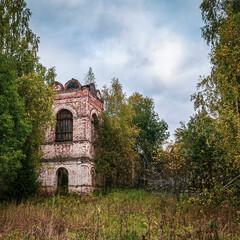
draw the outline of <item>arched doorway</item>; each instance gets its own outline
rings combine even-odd
[[[68,193],[68,172],[66,168],[65,168],[62,167],[57,170],[57,193],[64,194]]]

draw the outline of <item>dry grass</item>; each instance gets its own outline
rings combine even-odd
[[[0,239],[165,239],[236,239],[240,239],[240,214],[237,210],[225,203],[221,206],[207,207],[197,203],[191,203],[188,201],[178,201],[175,197],[162,194],[147,193],[141,190],[127,190],[123,191],[117,190],[105,196],[62,196],[35,198],[19,205],[11,204],[0,204]]]

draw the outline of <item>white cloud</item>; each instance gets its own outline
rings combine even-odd
[[[61,42],[56,43],[56,39],[50,39],[49,36],[43,36],[40,47],[40,55],[44,64],[48,66],[56,66],[56,70],[58,75],[57,80],[64,83],[71,78],[74,77],[82,81],[83,74],[87,72],[89,67],[91,66],[97,78],[98,84],[100,88],[105,84],[109,84],[111,77],[118,77],[120,81],[123,85],[123,89],[129,94],[137,91],[154,98],[157,111],[160,117],[165,119],[169,124],[171,133],[181,120],[187,121],[189,115],[193,113],[192,103],[189,102],[190,96],[195,90],[196,83],[199,75],[208,73],[209,65],[206,59],[207,55],[207,51],[200,41],[195,42],[174,28],[169,26],[168,22],[161,21],[161,11],[159,11],[158,20],[156,24],[156,16],[145,7],[145,1],[139,1],[135,0],[110,2],[106,5],[106,1],[66,0],[49,0],[60,5],[73,7],[78,9],[91,3],[95,3],[94,8],[90,8],[89,16],[84,19],[81,15],[75,14],[68,28],[62,29],[60,25],[58,29],[52,29],[53,32],[60,32],[65,34],[66,38],[61,39]],[[59,12],[57,17],[61,17],[61,12]]]
[[[177,41],[173,42],[168,41],[164,41],[159,43],[155,50],[152,51],[152,56],[150,56],[152,64],[151,70],[153,75],[158,78],[161,79],[168,84],[168,83],[173,82],[176,80],[176,72],[178,72],[179,68],[184,60],[184,53],[186,52],[182,43]]]

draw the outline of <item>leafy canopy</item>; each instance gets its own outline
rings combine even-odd
[[[29,27],[29,21],[31,14],[30,10],[26,6],[25,0],[0,0],[0,49],[1,65],[0,69],[1,85],[0,105],[2,106],[0,115],[1,127],[1,136],[0,143],[2,154],[0,160],[0,197],[20,200],[28,197],[34,194],[37,190],[39,185],[38,181],[37,170],[41,157],[41,151],[40,147],[44,140],[44,133],[46,128],[53,121],[52,110],[52,106],[54,98],[53,85],[55,74],[53,69],[48,70],[43,66],[39,62],[37,54],[39,39],[32,31]]]
[[[116,78],[111,80],[111,85],[108,89],[105,85],[102,94],[104,100],[105,110],[98,122],[97,128],[96,151],[96,155],[95,160],[97,173],[103,176],[102,184],[107,187],[114,187],[133,186],[135,181],[134,177],[134,173],[136,170],[138,156],[134,148],[135,139],[138,133],[136,127],[131,125],[134,113],[128,104],[125,93],[123,93],[122,86]]]
[[[169,134],[167,131],[168,127],[167,123],[163,120],[160,120],[157,113],[155,112],[153,99],[147,97],[143,97],[140,93],[134,93],[128,100],[130,105],[134,111],[135,115],[133,119],[133,124],[140,130],[138,136],[136,140],[136,147],[139,153],[143,155],[147,162],[151,163],[153,150],[160,147],[167,138],[168,138]]]
[[[226,1],[204,0],[201,6],[204,21],[203,36],[208,43],[212,45],[211,55],[212,71],[209,76],[201,78],[197,87],[197,92],[191,97],[194,101],[195,109],[198,110],[198,115],[191,119],[187,127],[183,128],[177,133],[181,137],[187,158],[192,168],[194,183],[195,187],[199,189],[206,188],[211,191],[216,195],[216,189],[218,188],[223,190],[225,185],[232,182],[232,195],[239,193],[237,180],[240,175],[239,161],[240,157],[239,151],[240,147],[239,105],[240,101],[240,63],[240,10],[238,1]]]

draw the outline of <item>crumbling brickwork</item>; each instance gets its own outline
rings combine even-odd
[[[93,138],[94,127],[93,122],[94,114],[97,116],[103,109],[103,102],[100,93],[93,84],[82,86],[76,79],[72,79],[65,84],[65,86],[58,82],[56,82],[54,87],[56,94],[55,103],[53,107],[53,112],[56,118],[61,111],[65,111],[70,114],[71,118],[64,119],[64,113],[62,120],[57,120],[55,128],[47,130],[45,138],[46,144],[42,146],[43,156],[43,160],[42,167],[40,171],[40,179],[42,183],[42,189],[46,192],[52,192],[57,190],[61,183],[59,169],[64,168],[68,175],[67,178],[68,191],[79,193],[89,193],[94,187],[93,172],[94,164],[93,159],[94,155]]]

